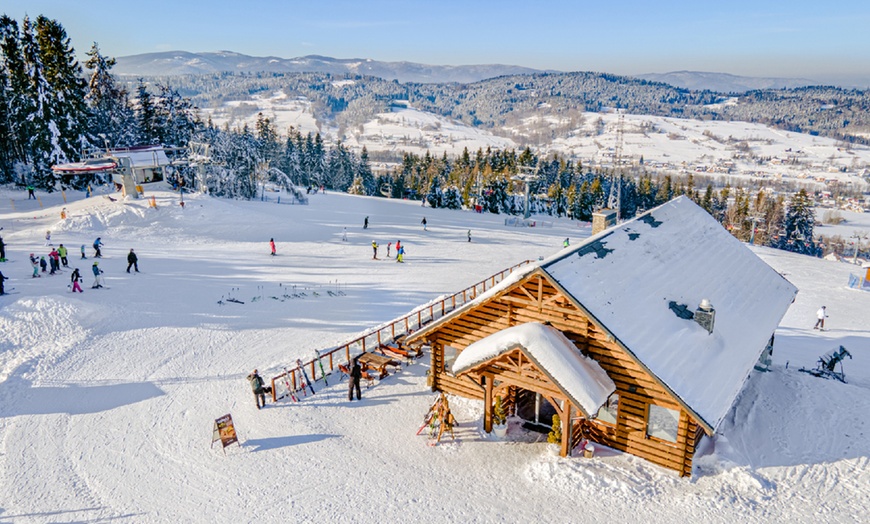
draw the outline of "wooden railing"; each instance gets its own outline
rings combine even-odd
[[[367,351],[376,349],[383,344],[393,342],[400,336],[409,334],[465,304],[496,285],[515,270],[532,262],[527,260],[491,276],[486,279],[443,299],[434,301],[416,309],[409,314],[370,330],[348,342],[318,352],[320,357],[303,363],[301,369],[307,370],[308,376],[312,381],[316,380],[316,373],[321,364],[327,375],[332,375],[338,366],[337,359],[343,360],[348,365],[354,357]],[[303,386],[298,379],[300,367],[297,365],[271,379],[273,402],[297,391],[301,392]]]

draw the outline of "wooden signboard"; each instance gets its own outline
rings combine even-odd
[[[231,444],[236,443],[240,445],[237,436],[232,419],[231,414],[227,414],[217,419],[216,419],[214,423],[212,445],[213,446],[214,442],[219,441],[222,443],[222,447],[225,448]]]

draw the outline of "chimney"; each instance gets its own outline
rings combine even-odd
[[[708,299],[702,299],[700,305],[694,313],[694,320],[702,327],[706,329],[711,334],[713,331],[715,319],[715,311]]]
[[[611,209],[602,209],[592,214],[592,236],[616,224],[616,217],[617,219],[616,211]]]

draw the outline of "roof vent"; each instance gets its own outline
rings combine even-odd
[[[694,313],[693,317],[696,322],[710,333],[713,332],[715,317],[715,311],[708,299],[702,299],[702,300],[698,308]]]

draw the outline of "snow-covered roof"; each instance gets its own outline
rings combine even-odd
[[[606,230],[541,263],[541,267],[713,430],[717,427],[731,407],[759,356],[797,293],[797,289],[730,234],[705,211],[687,198],[679,197],[632,220]],[[689,311],[695,311],[703,299],[709,300],[715,310],[715,325],[711,334],[693,320],[679,317],[670,306],[686,305]]]
[[[480,340],[466,347],[457,357],[453,365],[453,373],[457,375],[521,346],[524,352],[575,404],[583,409],[587,415],[594,416],[607,399],[609,395],[615,391],[615,384],[597,362],[580,354],[574,344],[557,329],[540,323],[527,323],[510,327]]]

